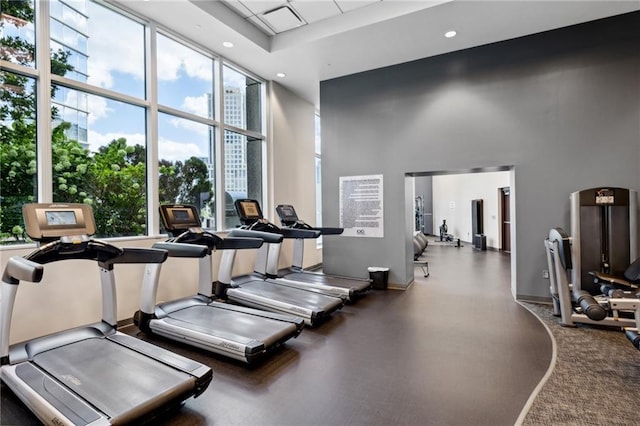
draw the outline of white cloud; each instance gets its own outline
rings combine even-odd
[[[96,121],[106,117],[114,110],[108,106],[107,99],[102,97],[89,95],[88,98],[88,124],[91,125],[95,123]]]
[[[201,158],[204,157],[208,157],[208,153],[203,152],[197,144],[191,143],[183,143],[163,138],[159,138],[159,153],[158,157],[160,160],[179,161],[177,160],[183,161],[193,156]]]
[[[177,118],[171,118],[170,122],[175,128],[179,129],[183,129],[187,131],[191,132],[197,135],[202,136],[208,137],[209,133],[210,127],[204,124],[196,122],[189,120]]]
[[[144,31],[143,26],[119,15],[93,2],[89,2],[89,18],[88,27],[89,33],[88,48],[89,52],[88,67],[88,83],[111,89],[114,81],[112,73],[117,71],[129,75],[140,83],[144,81]]]
[[[212,81],[213,73],[212,60],[205,56],[170,39],[164,36],[158,34],[157,51],[158,80],[173,81],[179,78],[181,71],[191,78],[195,78],[206,81]]]
[[[209,110],[209,96],[206,94],[196,97],[189,96],[184,99],[182,106],[183,109],[187,112],[202,116],[207,116],[206,112]]]
[[[146,147],[146,136],[142,133],[135,133],[129,134],[118,132],[100,133],[92,130],[88,130],[89,150],[92,152],[97,152],[100,147],[108,145],[112,141],[116,139],[123,138],[127,139],[127,144],[131,146],[138,144]]]

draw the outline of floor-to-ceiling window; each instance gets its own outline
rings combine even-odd
[[[0,244],[25,241],[20,207],[26,202],[83,202],[93,206],[99,237],[153,235],[160,229],[149,229],[149,216],[156,214],[157,203],[189,203],[197,206],[206,227],[225,228],[224,213],[216,215],[217,206],[224,210],[225,190],[262,198],[264,122],[264,82],[224,61],[216,55],[140,17],[134,16],[105,3],[86,0],[2,1],[0,59],[0,125],[0,153],[3,183],[0,187]],[[224,140],[224,145],[216,145],[216,140]]]
[[[226,196],[224,205],[226,227],[230,228],[239,225],[239,220],[233,204],[236,199],[247,198],[257,199],[262,203],[263,193],[263,169],[262,165],[263,151],[263,113],[264,85],[258,80],[239,71],[228,64],[224,64],[222,72],[223,76],[224,130],[224,188]]]

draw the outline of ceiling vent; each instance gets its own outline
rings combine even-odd
[[[259,17],[275,32],[280,33],[306,24],[289,6],[283,6],[264,13]]]

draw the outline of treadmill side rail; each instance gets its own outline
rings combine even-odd
[[[32,408],[32,412],[46,425],[72,425],[76,426],[83,425],[101,426],[111,424],[107,417],[102,413],[96,410],[50,377],[48,374],[29,362],[25,362],[2,368],[2,379],[21,401]]]

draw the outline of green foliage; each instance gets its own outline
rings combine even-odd
[[[160,178],[159,176],[160,199],[161,204],[169,203],[192,204],[200,208],[210,206],[213,200],[213,187],[211,182],[208,178],[208,169],[206,164],[200,159],[196,157],[191,157],[184,162],[178,161],[174,163],[166,160],[161,160],[159,164]]]
[[[118,138],[106,146],[100,147],[99,152],[93,155],[93,164],[91,170],[90,194],[93,194],[94,212],[100,235],[108,236],[123,235],[138,235],[145,234],[146,224],[146,162],[135,162],[144,152],[144,148],[139,145],[134,146],[128,146],[124,138]]]
[[[14,226],[22,224],[22,215],[21,206],[26,202],[31,202],[35,199],[36,185],[36,142],[35,99],[34,90],[28,86],[30,79],[6,72],[1,72],[0,77],[0,86],[4,88],[0,93],[0,159],[0,175],[2,179],[0,206],[0,232],[6,235],[14,235],[11,231]]]
[[[124,138],[116,138],[93,154],[77,141],[66,136],[71,124],[61,120],[54,106],[50,114],[53,124],[51,139],[52,150],[53,200],[57,202],[78,202],[93,205],[98,237],[141,235],[146,233],[147,188],[146,151],[143,145],[130,146]],[[0,71],[0,149],[0,175],[2,182],[0,189],[0,242],[7,242],[7,238],[20,238],[24,237],[22,211],[22,204],[37,201],[37,149],[35,80],[6,71]],[[202,207],[200,200],[212,200],[213,191],[206,164],[197,158],[193,157],[183,162],[160,161],[160,201],[166,202],[192,203]],[[28,66],[33,62],[36,46],[18,38],[3,36],[0,46],[0,59]],[[18,27],[34,20],[32,1],[18,0],[0,0],[0,8],[4,19]],[[68,62],[70,52],[60,50],[51,52],[51,73],[63,76],[74,69]],[[52,85],[51,96],[55,96],[55,89]],[[47,119],[46,115],[40,114],[41,119]]]
[[[33,0],[0,0],[0,11],[4,14],[16,18],[20,20],[29,22],[33,22],[34,19]]]

